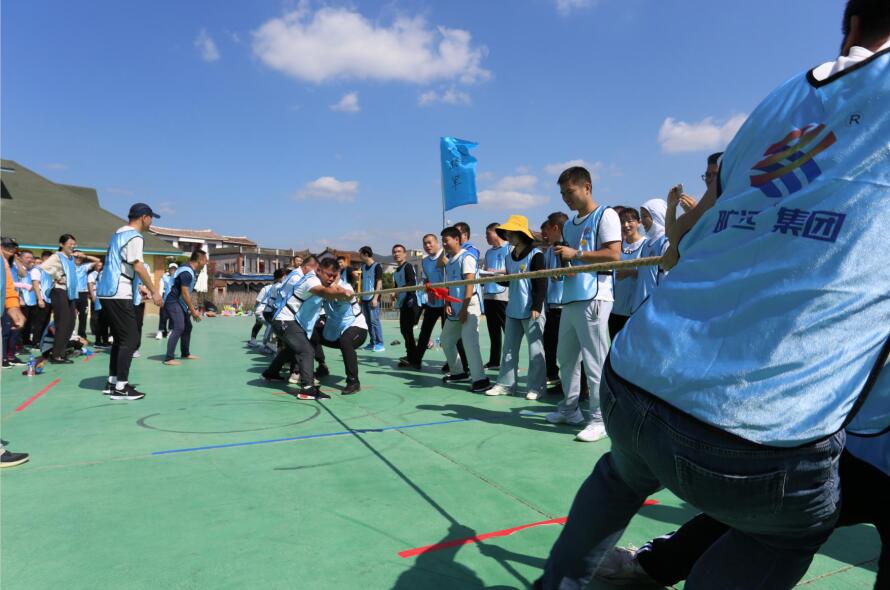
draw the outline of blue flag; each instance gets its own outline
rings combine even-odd
[[[477,159],[471,155],[469,149],[477,147],[477,143],[452,137],[442,137],[440,141],[443,198],[445,211],[464,205],[477,203],[475,175]]]

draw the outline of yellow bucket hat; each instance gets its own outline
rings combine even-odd
[[[534,241],[535,237],[529,229],[527,216],[519,215],[511,215],[505,223],[498,226],[495,230],[498,235],[503,239],[506,239],[505,231],[514,231],[522,233]]]

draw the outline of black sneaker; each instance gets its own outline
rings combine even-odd
[[[316,387],[315,389],[316,391],[315,399],[319,400],[322,399],[331,399],[331,396],[326,393],[322,391]]]
[[[490,379],[486,377],[486,378],[473,382],[471,387],[471,391],[475,393],[484,392],[491,388],[492,386]]]
[[[110,395],[110,399],[124,401],[133,401],[145,398],[145,394],[136,390],[133,386],[128,383],[122,390],[115,388],[113,392]]]
[[[458,374],[448,374],[443,377],[443,382],[448,383],[465,381],[469,380],[469,375],[466,373],[460,373]]]
[[[2,362],[2,368],[4,369],[13,367],[7,359],[3,359]]]
[[[330,375],[330,370],[326,364],[323,363],[318,365],[314,372],[314,376],[317,378],[321,378]]]
[[[286,378],[282,377],[279,375],[271,375],[264,372],[261,377],[268,383],[283,381],[286,381]]]
[[[344,389],[342,390],[341,395],[350,395],[355,394],[361,391],[360,383],[356,382],[354,383],[348,383]]]
[[[14,356],[10,358],[9,357],[8,362],[13,366],[22,366],[27,364],[27,362],[16,356]]]
[[[399,359],[397,366],[401,368],[405,368],[410,366],[411,364],[407,357],[403,357]]]
[[[500,366],[496,363],[487,363],[483,366],[485,370],[499,370]]]
[[[24,463],[29,460],[29,453],[17,453],[9,451],[4,451],[0,457],[0,467],[4,468],[9,467],[13,467]]]
[[[298,399],[303,400],[315,400],[319,392],[317,388],[313,386],[308,387],[302,387],[299,391],[292,394]]]
[[[450,373],[450,368],[448,362],[441,367],[441,372],[446,374],[449,373]]]
[[[104,388],[103,387],[102,394],[105,395],[111,395],[115,388],[115,384],[110,381],[107,381]]]

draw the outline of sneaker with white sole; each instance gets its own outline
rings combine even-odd
[[[531,401],[537,400],[542,396],[539,392],[535,391],[528,391],[525,397],[528,400],[533,400]]]
[[[608,551],[596,572],[597,578],[612,585],[658,585],[655,581],[650,577],[641,565],[636,556],[638,550],[632,546],[627,548],[621,547],[615,547]]]
[[[256,339],[251,338],[247,343],[247,347],[253,348],[257,346],[257,344]]]
[[[115,384],[110,381],[107,381],[104,388],[103,387],[102,394],[105,395],[111,395],[113,392],[115,388]]]
[[[122,390],[116,388],[110,395],[108,399],[122,401],[133,401],[145,398],[145,394],[136,390],[131,384],[126,384]]]
[[[132,358],[140,358],[141,356],[141,354],[139,350],[135,350],[132,356]]]
[[[562,424],[579,425],[584,423],[584,417],[580,410],[576,410],[575,413],[567,416],[559,411],[552,412],[546,415],[546,420],[553,424]]]
[[[291,373],[289,377],[288,378],[288,383],[293,384],[300,384],[300,377],[298,373]]]
[[[505,396],[512,395],[512,389],[506,386],[500,384],[496,384],[485,392],[485,396],[499,396],[503,395]]]
[[[158,331],[155,336],[156,341],[157,340],[161,340],[163,339],[163,335],[161,331]]]
[[[546,383],[546,387],[549,389],[561,385],[561,381],[558,379],[548,379]]]
[[[582,442],[595,442],[608,437],[604,423],[602,419],[601,415],[594,415],[584,429],[576,435],[575,440]]]

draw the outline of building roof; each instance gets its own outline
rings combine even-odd
[[[224,237],[209,229],[199,230],[172,228],[153,225],[150,230],[154,234],[170,237],[179,238],[198,239],[206,241],[224,241]]]
[[[251,240],[245,236],[222,236],[222,241],[226,244],[230,244],[248,246],[256,247],[257,243]]]
[[[76,237],[79,249],[96,252],[106,252],[108,245],[108,240],[118,228],[126,224],[126,220],[100,208],[97,191],[93,188],[58,184],[49,180],[14,161],[0,160],[3,169],[0,178],[2,185],[2,212],[3,234],[16,239],[22,248],[57,250],[59,236],[64,233],[70,233]],[[143,236],[145,254],[176,255],[181,253],[167,243],[149,233]]]

